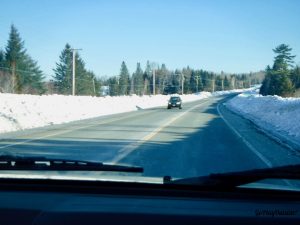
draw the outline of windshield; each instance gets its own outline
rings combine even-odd
[[[171,96],[170,101],[180,101],[180,98],[178,97],[172,97]]]
[[[279,1],[225,1],[221,0],[207,1],[137,1],[133,0],[125,1],[36,1],[2,0],[0,22],[0,154],[4,163],[9,163],[0,173],[18,173],[16,166],[21,165],[20,169],[30,169],[23,164],[26,157],[40,157],[44,159],[55,159],[55,167],[38,167],[54,171],[67,168],[70,177],[83,168],[83,176],[133,177],[138,181],[169,176],[174,179],[204,176],[214,173],[224,173],[300,164],[300,32],[298,28],[300,19],[300,2],[291,0]],[[32,164],[32,158],[30,163],[32,171],[26,172],[26,176],[44,176]],[[275,181],[283,185],[297,185],[295,181]],[[89,162],[100,162],[105,166],[88,167]],[[9,160],[17,160],[21,158],[23,163],[11,164]],[[123,165],[129,167],[106,167],[105,165]],[[90,173],[88,168],[96,168],[99,172]],[[57,161],[68,165],[60,166]]]

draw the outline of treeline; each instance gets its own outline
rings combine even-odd
[[[14,25],[12,25],[10,31],[9,38],[5,50],[0,50],[0,93],[35,94],[45,94],[43,93],[51,94],[55,93],[68,95],[72,94],[72,53],[71,46],[67,43],[61,54],[54,70],[53,80],[49,81],[45,81],[45,76],[38,65],[36,61],[31,58],[27,52],[22,39],[19,33]],[[100,86],[100,82],[92,71],[87,70],[85,67],[85,63],[79,54],[75,54],[76,75],[75,84],[76,95],[99,95]]]
[[[251,73],[247,74],[227,74],[223,73],[219,74],[202,70],[198,70],[188,67],[181,69],[169,70],[164,63],[160,65],[153,63],[147,62],[144,71],[141,67],[141,63],[137,63],[136,70],[131,76],[124,61],[121,64],[120,74],[106,79],[102,79],[102,84],[108,86],[109,93],[108,94],[112,96],[134,94],[138,95],[161,94],[171,94],[175,93],[184,94],[194,93],[202,91],[207,91],[211,92],[224,90],[228,90],[240,88],[248,88],[256,84],[260,84],[264,77],[264,72]]]
[[[294,66],[294,61],[295,55],[291,55],[292,48],[285,44],[281,44],[272,51],[276,54],[272,68],[268,65],[265,71],[266,75],[264,80],[260,89],[260,94],[265,95],[276,95],[284,97],[296,96],[299,97],[300,95],[300,70],[299,66]]]
[[[188,67],[181,69],[172,70],[167,68],[165,64],[150,63],[149,60],[143,69],[140,63],[137,63],[136,69],[131,75],[124,61],[122,62],[119,75],[106,78],[99,78],[91,71],[86,69],[85,62],[76,50],[75,59],[75,69],[76,73],[75,80],[75,95],[92,95],[97,96],[101,95],[101,87],[107,87],[108,94],[112,96],[136,94],[137,95],[163,94],[182,93],[194,93],[202,91],[208,91],[210,92],[240,88],[247,88],[255,84],[261,83],[264,76],[264,72],[244,74],[227,74],[223,73],[219,74],[203,70],[199,70]],[[24,42],[15,26],[11,25],[8,42],[3,51],[0,48],[0,92],[7,93],[30,94],[56,94],[71,95],[73,79],[72,74],[73,68],[73,48],[68,44],[65,45],[53,70],[54,75],[50,81],[46,81],[45,75],[41,70],[37,63],[27,52]]]

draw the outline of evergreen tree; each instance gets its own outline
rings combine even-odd
[[[181,81],[180,83],[181,77],[181,71],[177,69],[176,69],[172,75],[172,83],[173,87],[175,87],[176,94],[177,93],[181,93]]]
[[[5,55],[3,51],[1,49],[0,52],[0,93],[8,93],[12,92],[11,81],[11,75],[9,74],[9,70],[6,68],[5,63]]]
[[[282,44],[280,45],[274,49],[273,50],[274,53],[277,54],[275,57],[273,68],[273,70],[277,71],[280,70],[287,70],[289,66],[292,67],[292,63],[294,63],[293,59],[296,57],[293,55],[291,55],[292,48],[289,48],[289,46],[284,44]]]
[[[149,61],[147,61],[146,66],[146,67],[145,71],[143,75],[144,83],[144,88],[143,93],[144,95],[147,94],[149,95],[150,93],[150,87],[149,89],[150,80],[152,75],[152,71],[151,66]]]
[[[141,68],[140,63],[137,63],[137,67],[135,73],[133,75],[132,80],[133,78],[134,88],[134,93],[138,95],[142,95],[143,93],[143,87],[144,83],[143,76],[143,72]]]
[[[12,75],[12,86],[13,92],[18,91],[19,91],[21,87],[20,80],[20,73],[17,73],[16,71],[20,62],[24,59],[25,55],[24,42],[21,38],[17,30],[14,25],[11,25],[11,29],[10,31],[9,38],[5,51],[6,51],[5,56],[6,65],[10,68],[10,71]]]
[[[189,84],[191,92],[194,93],[196,93],[198,91],[197,88],[197,80],[199,80],[196,76],[196,74],[194,70],[192,70],[190,80],[190,84]]]
[[[224,90],[230,90],[230,82],[227,76],[225,74],[224,83]]]
[[[192,71],[188,65],[187,68],[183,68],[182,71],[184,82],[184,93],[189,93],[191,91],[190,88],[190,80]]]
[[[108,83],[109,88],[110,96],[118,96],[119,94],[119,87],[118,82],[119,82],[117,77],[113,77],[109,78],[107,83]]]
[[[12,24],[7,45],[5,49],[5,66],[8,67],[12,77],[12,88],[13,92],[22,93],[40,94],[46,92],[44,87],[43,82],[44,77],[42,72],[38,66],[36,61],[35,61],[26,53],[26,49],[24,47],[24,42],[21,38],[19,33],[13,24]]]
[[[96,96],[100,96],[101,92],[101,87],[104,86],[103,80],[99,78],[94,75],[95,89],[95,94]]]
[[[68,95],[72,94],[72,85],[73,81],[72,72],[72,65],[73,57],[70,44],[66,44],[59,58],[59,63],[56,63],[56,67],[54,70],[55,75],[54,76],[54,84],[58,92],[58,93]],[[93,72],[86,70],[84,61],[83,60],[77,52],[75,55],[75,95],[95,95],[97,92],[95,82],[95,76]]]
[[[295,89],[299,89],[300,87],[300,68],[299,66],[295,66],[297,67],[291,72],[291,79],[293,84],[295,88]]]
[[[215,81],[215,89],[214,87],[215,91],[222,91],[222,86],[223,88],[222,84],[223,80],[221,76],[216,76]]]
[[[76,95],[94,95],[93,84],[93,79],[91,75],[85,68],[85,64],[83,60],[77,52],[75,55],[75,75],[76,75],[75,79]]]
[[[270,66],[267,66],[266,70],[265,71],[265,78],[262,83],[262,85],[260,89],[260,94],[265,95],[271,94],[273,93],[274,95],[275,91],[275,88],[273,84],[272,83],[272,68],[271,70]]]
[[[72,93],[72,61],[71,46],[68,44],[66,44],[65,47],[61,53],[59,57],[59,63],[56,63],[56,67],[54,70],[55,75],[54,76],[54,84],[59,94],[67,94],[71,95]]]
[[[158,94],[160,94],[164,93],[164,91],[167,81],[168,71],[165,64],[163,64],[159,67],[158,65],[158,69],[156,71],[156,89]]]
[[[211,91],[212,84],[211,80],[212,80],[211,74],[207,71],[201,70],[199,72],[201,76],[202,86],[203,84],[203,90],[207,91]]]
[[[43,73],[37,64],[37,62],[33,60],[30,56],[26,54],[24,60],[23,64],[20,64],[20,66],[23,70],[22,72],[21,70],[20,82],[22,87],[21,88],[22,93],[37,94],[41,94],[46,92],[46,89],[43,81],[44,77]]]
[[[0,49],[0,70],[4,71],[5,70],[4,66],[5,68],[5,55],[3,51],[3,50]]]
[[[266,74],[266,76],[264,80],[260,90],[260,94],[265,95],[270,95],[289,96],[293,94],[294,88],[292,82],[290,78],[290,72],[289,67],[293,66],[292,65],[294,56],[290,53],[292,49],[287,46],[289,45],[281,44],[273,50],[275,54],[277,54],[274,59],[274,63],[272,69],[269,67],[267,67]]]
[[[130,86],[129,83],[130,85],[129,78],[129,73],[126,65],[124,61],[123,61],[121,65],[119,81],[119,87],[120,89],[119,94],[122,95],[128,95],[129,93]]]
[[[192,93],[194,93],[199,92],[203,90],[202,75],[201,76],[202,72],[203,71],[196,71],[192,70],[190,80],[190,89]]]

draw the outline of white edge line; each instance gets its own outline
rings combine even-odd
[[[241,139],[253,153],[259,157],[268,167],[272,168],[273,166],[271,162],[267,159],[259,152],[243,137],[224,117],[221,112],[219,108],[220,103],[221,104],[220,102],[217,106],[217,110],[220,116],[227,125],[237,136],[241,138]],[[284,182],[290,186],[294,186],[289,180],[285,179],[283,179]]]
[[[253,153],[259,158],[269,167],[273,167],[272,163],[259,152],[239,133],[228,121],[229,120],[225,119],[221,112],[219,107],[221,103],[220,102],[217,106],[217,110],[220,116],[229,128],[240,138]]]

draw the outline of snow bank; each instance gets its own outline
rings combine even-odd
[[[106,115],[131,111],[160,106],[165,106],[169,97],[164,95],[146,96],[141,97],[139,96],[101,97],[81,96],[46,95],[40,96],[32,95],[0,94],[0,133],[21,130],[55,124],[59,124],[63,123]],[[200,92],[202,93],[191,95],[183,95],[182,98],[184,102],[188,102],[210,97],[212,93],[206,92]]]
[[[135,95],[131,96],[105,97],[77,96],[49,95],[41,95],[43,96],[31,95],[3,94],[0,93],[0,133],[8,132],[45,126],[54,124],[58,124],[101,116],[155,107],[162,106],[166,106],[170,96],[165,95],[145,96],[140,97]],[[210,97],[244,91],[242,90],[235,90],[231,91],[226,91],[216,92],[212,94],[209,92],[201,92],[196,94],[184,95],[180,95],[184,103],[198,100]]]
[[[276,135],[278,135],[296,143],[299,147],[300,141],[300,98],[284,98],[277,96],[262,96],[258,94],[248,93],[247,92],[241,94],[227,102],[226,105],[228,108],[238,113],[242,114],[245,118],[249,119],[263,129]]]

